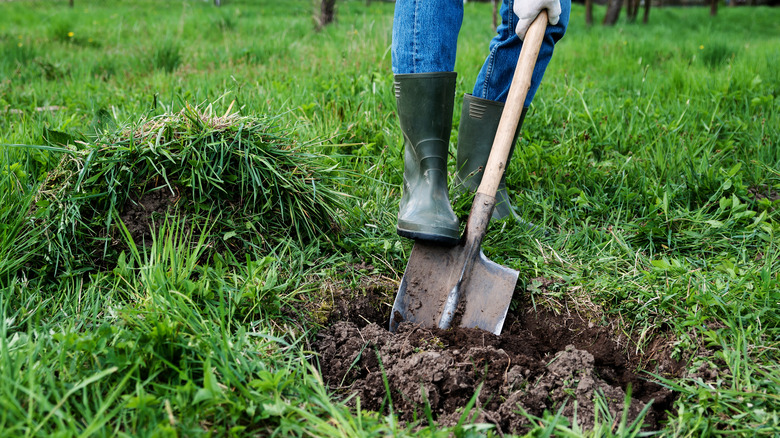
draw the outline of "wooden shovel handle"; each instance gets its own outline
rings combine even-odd
[[[494,198],[507,163],[511,147],[531,82],[533,71],[545,33],[548,18],[546,9],[542,11],[533,22],[526,33],[506,102],[498,128],[484,172],[482,180],[477,192]]]

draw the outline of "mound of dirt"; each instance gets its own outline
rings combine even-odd
[[[579,425],[587,429],[594,425],[597,399],[603,399],[612,417],[619,419],[624,411],[627,388],[631,387],[631,399],[628,409],[628,419],[632,422],[647,404],[653,401],[644,420],[646,430],[658,430],[675,394],[655,383],[640,368],[673,376],[681,371],[681,364],[671,359],[659,343],[656,349],[637,357],[626,354],[627,347],[606,327],[595,326],[577,317],[530,310],[509,317],[502,336],[498,336],[476,329],[426,329],[403,323],[395,334],[386,330],[387,320],[368,323],[365,317],[336,322],[318,334],[314,347],[319,354],[319,364],[324,378],[330,387],[345,397],[358,396],[362,408],[387,413],[389,402],[402,421],[411,422],[427,418],[427,410],[439,425],[455,425],[469,401],[477,394],[471,421],[494,423],[500,432],[521,433],[529,428],[529,421],[522,411],[534,416],[542,416],[545,411],[555,413],[563,406],[563,415],[571,421],[575,416]]]

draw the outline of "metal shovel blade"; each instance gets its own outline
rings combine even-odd
[[[395,331],[400,323],[409,322],[426,327],[434,327],[438,326],[449,293],[458,281],[457,267],[463,265],[459,262],[461,250],[459,246],[450,248],[417,240],[414,245],[396,296],[390,320],[390,331]]]
[[[464,293],[463,306],[463,313],[460,317],[460,327],[479,328],[500,335],[510,304],[518,277],[519,271],[503,266],[488,259],[481,251],[471,269],[470,275],[465,278],[461,285],[461,289]]]
[[[421,241],[415,242],[393,306],[390,323],[390,330],[395,331],[400,323],[409,322],[426,327],[448,328],[453,325],[470,328],[479,328],[498,335],[501,331],[513,293],[519,272],[489,260],[483,253],[480,247],[484,231],[495,201],[489,205],[475,201],[475,205],[480,204],[485,212],[472,212],[467,229],[467,233],[461,244],[453,247],[446,247]]]

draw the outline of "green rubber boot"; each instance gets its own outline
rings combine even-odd
[[[458,140],[456,185],[462,190],[476,191],[481,181],[484,169],[488,159],[504,107],[504,103],[483,99],[466,93],[463,102]],[[531,228],[535,226],[524,221],[516,213],[506,190],[505,175],[502,176],[496,195],[496,205],[492,215],[493,219],[502,219],[510,215],[515,219]],[[527,112],[527,108],[523,108],[507,162],[508,168],[523,121]]]
[[[459,222],[450,204],[447,180],[447,155],[452,122],[456,73],[451,72],[407,74],[394,75],[394,83],[399,121],[404,137],[404,182],[397,223],[397,233],[404,237],[453,245],[459,242]]]

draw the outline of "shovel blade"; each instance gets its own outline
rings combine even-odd
[[[411,254],[395,300],[390,322],[390,330],[395,331],[401,322],[411,322],[426,327],[447,328],[453,323],[462,327],[479,328],[499,335],[507,313],[519,272],[490,261],[480,250],[461,245],[448,247],[416,241]]]
[[[469,275],[465,275],[460,286],[463,312],[460,316],[459,326],[469,328],[479,328],[500,335],[519,274],[519,271],[503,266],[490,260],[480,251],[472,266]]]
[[[457,284],[460,273],[458,267],[462,251],[460,246],[446,247],[417,240],[414,245],[395,300],[390,320],[390,331],[395,331],[400,323],[409,322],[426,327],[437,327],[449,293]],[[461,269],[464,264],[460,263]]]

